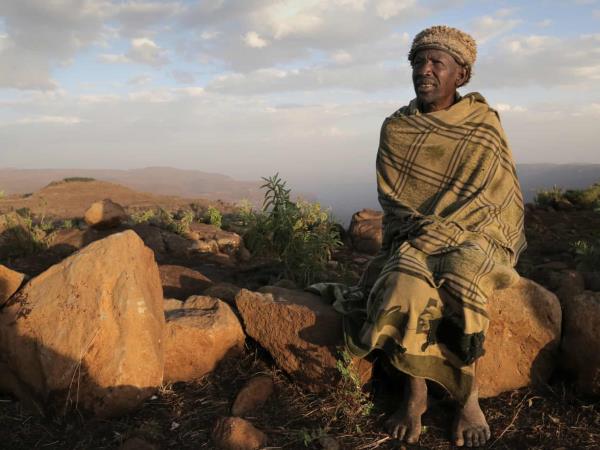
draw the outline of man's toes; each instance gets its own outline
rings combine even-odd
[[[484,431],[485,441],[486,442],[490,440],[491,436],[491,432],[489,427],[485,427]]]
[[[479,447],[480,445],[479,436],[479,432],[475,430],[472,433],[472,443],[473,447]]]
[[[473,431],[469,429],[464,432],[466,446],[468,447],[472,447],[473,445]]]

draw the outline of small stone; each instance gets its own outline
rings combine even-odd
[[[340,450],[341,448],[340,444],[339,443],[335,438],[328,436],[324,436],[319,439],[319,443],[322,449],[325,450]]]
[[[119,226],[124,221],[127,219],[127,215],[123,207],[109,199],[106,199],[92,204],[85,213],[84,219],[86,223],[92,227],[99,228],[110,228]]]
[[[212,432],[212,439],[218,449],[223,450],[258,450],[267,445],[267,436],[261,431],[256,428],[249,422],[243,419],[236,417],[225,417],[218,420]]]
[[[264,404],[272,394],[274,389],[274,384],[271,376],[261,375],[250,379],[238,394],[232,407],[232,415],[241,417],[249,414],[255,411],[264,405]]]

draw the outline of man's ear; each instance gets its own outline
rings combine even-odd
[[[469,67],[464,65],[460,65],[459,68],[457,75],[456,83],[456,87],[460,87],[464,85],[467,81],[469,79],[470,69]]]

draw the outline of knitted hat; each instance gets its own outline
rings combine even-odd
[[[411,64],[417,52],[424,49],[435,49],[445,51],[454,57],[459,64],[467,66],[471,69],[475,62],[477,54],[477,48],[475,40],[468,34],[458,29],[441,25],[443,26],[434,26],[426,29],[417,34],[414,39],[408,57]]]

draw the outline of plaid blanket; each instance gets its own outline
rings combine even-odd
[[[514,267],[521,252],[526,246],[523,229],[523,201],[510,150],[497,114],[479,93],[471,93],[461,98],[449,109],[427,114],[419,114],[415,99],[383,122],[376,164],[379,200],[384,212],[382,250],[374,259],[363,276],[360,286],[352,288],[334,284],[313,285],[310,289],[329,298],[345,317],[344,324],[347,346],[353,354],[364,357],[376,349],[383,350],[397,369],[414,376],[430,379],[442,385],[459,401],[465,401],[472,387],[475,361],[484,353],[483,345],[489,322],[486,304],[491,291],[509,286],[519,279]]]

